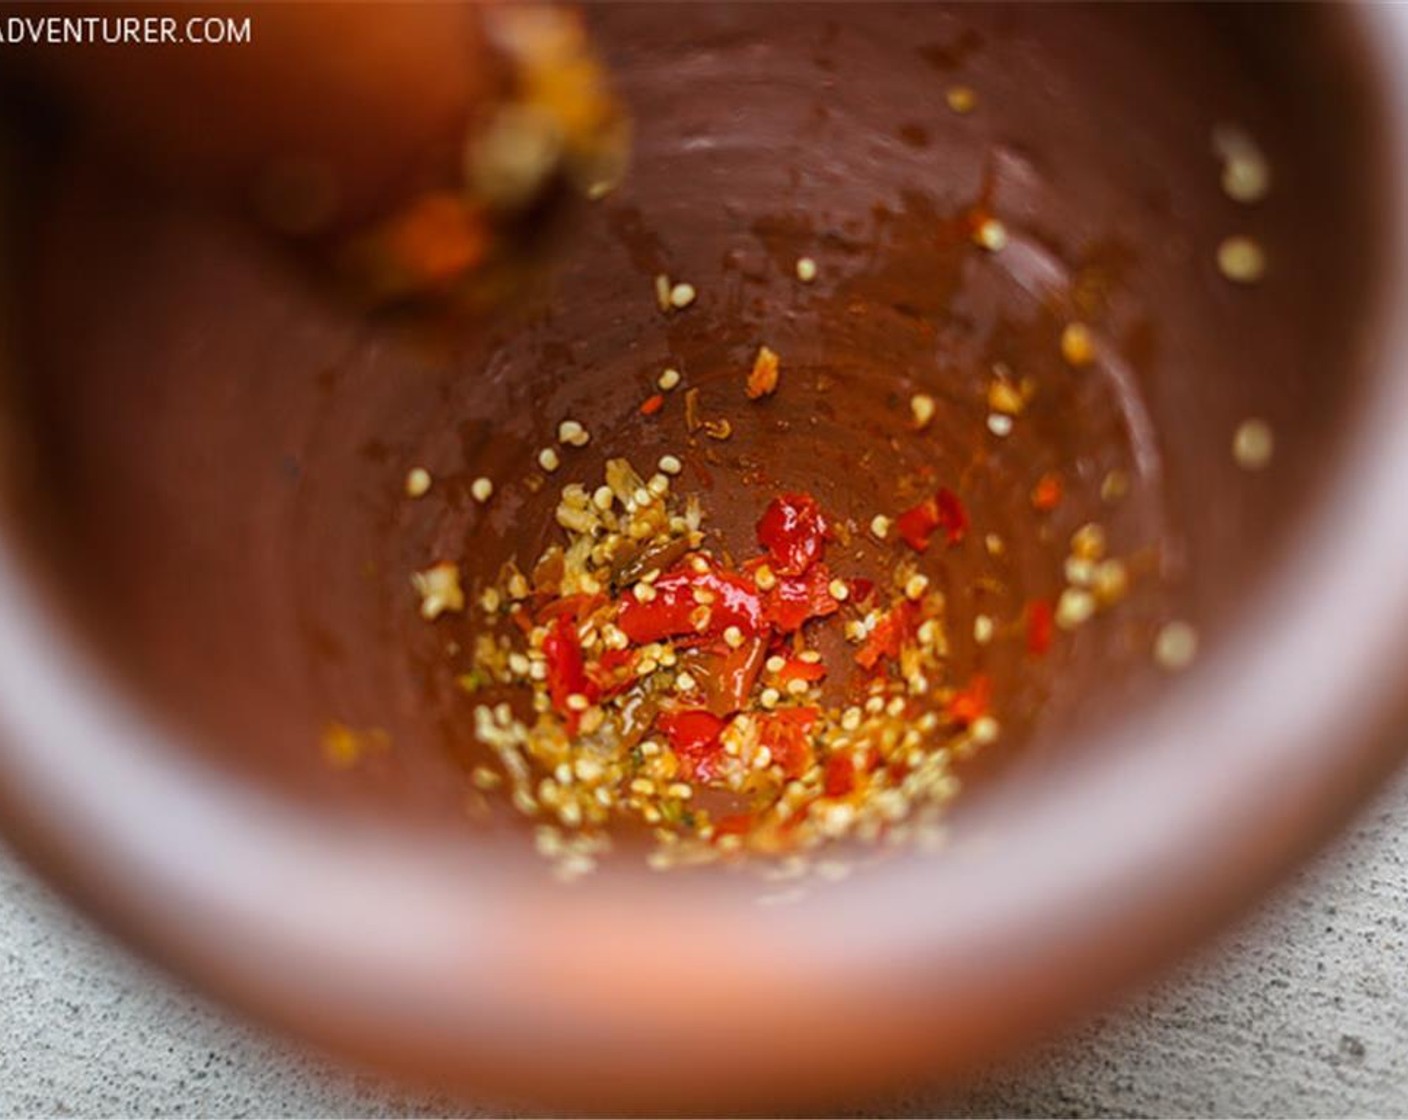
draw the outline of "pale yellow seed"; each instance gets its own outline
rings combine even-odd
[[[786,659],[779,655],[772,655],[766,660],[765,667],[769,673],[779,673],[786,665]]]
[[[1093,561],[1079,556],[1067,556],[1064,565],[1065,578],[1069,584],[1080,587],[1088,587],[1094,582],[1096,566]]]
[[[677,475],[681,473],[683,469],[683,465],[680,459],[676,456],[667,454],[661,457],[658,462],[659,470],[668,475]]]
[[[1104,476],[1101,486],[1101,499],[1108,504],[1113,504],[1121,500],[1127,495],[1129,488],[1129,477],[1121,470],[1111,470]]]
[[[916,601],[921,598],[928,589],[929,579],[923,575],[917,573],[907,579],[903,590],[906,598],[912,601]]]
[[[1092,522],[1081,525],[1073,534],[1070,541],[1071,554],[1081,559],[1092,561],[1098,561],[1104,557],[1107,546],[1106,533],[1099,524]]]
[[[842,729],[848,732],[853,732],[859,729],[862,721],[862,713],[859,707],[851,706],[844,711],[841,718],[841,723]]]
[[[1100,562],[1095,568],[1090,586],[1100,604],[1108,606],[1122,600],[1128,591],[1129,583],[1128,573],[1124,564],[1116,558]]]
[[[960,85],[951,87],[946,91],[946,100],[949,107],[954,113],[965,114],[972,112],[977,103],[976,92],[969,87]]]
[[[1055,613],[1055,620],[1058,626],[1065,630],[1072,630],[1082,625],[1092,617],[1095,611],[1096,603],[1094,597],[1086,590],[1075,588],[1068,588],[1060,595]]]
[[[996,741],[1000,735],[1000,726],[997,720],[990,716],[981,716],[971,724],[970,733],[974,742],[982,745],[986,745]]]
[[[566,705],[569,710],[580,712],[586,711],[590,704],[586,696],[579,693],[572,693],[567,696],[566,701]]]
[[[735,649],[741,647],[744,643],[745,638],[740,628],[736,626],[730,626],[725,628],[723,635],[724,640],[726,644]]]
[[[1008,415],[994,412],[987,417],[986,426],[992,434],[1000,438],[1008,436],[1013,429],[1013,419]]]
[[[818,272],[818,266],[812,258],[802,257],[796,263],[796,275],[798,280],[804,283],[811,283],[816,279]]]
[[[603,512],[611,510],[616,496],[609,486],[602,485],[593,492],[592,499],[594,505]]]
[[[479,766],[472,771],[472,779],[477,788],[484,790],[490,790],[498,787],[502,782],[501,775],[487,767]]]
[[[931,395],[921,393],[912,396],[910,402],[911,410],[915,426],[922,429],[932,421],[936,411],[936,403]]]
[[[764,689],[759,697],[759,701],[762,707],[766,709],[774,709],[781,699],[781,693],[775,688],[770,687]]]
[[[1154,645],[1154,659],[1159,666],[1168,671],[1177,671],[1187,668],[1195,659],[1198,649],[1198,636],[1196,630],[1186,622],[1176,621],[1164,625],[1157,634]]]
[[[1253,471],[1264,469],[1271,461],[1274,451],[1274,434],[1269,424],[1259,419],[1248,419],[1237,428],[1234,437],[1232,447],[1234,459],[1238,466],[1246,470]]]
[[[828,586],[828,591],[831,597],[839,602],[843,602],[849,598],[849,589],[845,582],[838,578],[831,581]]]
[[[492,481],[486,477],[478,477],[471,483],[471,495],[479,503],[486,503],[493,494],[494,488]]]
[[[992,252],[1001,251],[1008,243],[1008,233],[1005,226],[996,219],[990,218],[983,221],[977,228],[974,234],[974,240],[979,246]]]
[[[788,692],[794,695],[801,695],[806,693],[810,686],[807,681],[799,678],[794,678],[788,681],[787,686]]]
[[[561,422],[558,427],[558,439],[561,444],[574,446],[584,446],[589,440],[589,434],[579,422],[568,419]]]
[[[989,407],[994,413],[1010,416],[1018,415],[1023,411],[1026,402],[1020,390],[1009,381],[1003,378],[996,378],[988,386],[987,399]]]
[[[871,534],[878,539],[882,540],[886,539],[889,533],[891,525],[890,519],[884,515],[877,514],[871,521],[869,526]]]
[[[425,468],[417,467],[409,471],[405,480],[405,492],[408,497],[419,498],[428,492],[432,484],[432,476]]]
[[[1270,167],[1259,153],[1248,151],[1236,154],[1224,164],[1221,182],[1224,191],[1232,200],[1245,204],[1252,204],[1264,198],[1270,189]]]
[[[657,382],[658,387],[663,391],[669,391],[674,389],[680,384],[681,378],[681,374],[677,369],[671,368],[667,368],[661,374]]]
[[[992,619],[988,615],[980,614],[975,617],[973,628],[974,639],[979,645],[984,645],[991,641],[995,627]]]
[[[560,459],[556,451],[552,448],[544,448],[539,453],[537,459],[539,466],[545,471],[549,473],[555,472],[560,465]]]
[[[1066,362],[1075,367],[1083,367],[1089,365],[1095,359],[1095,345],[1092,333],[1084,323],[1073,322],[1066,325],[1061,336],[1061,352]]]
[[[685,693],[692,691],[696,688],[697,681],[687,672],[680,672],[675,679],[675,687],[677,691]]]
[[[754,571],[754,576],[756,585],[760,590],[767,591],[772,589],[776,584],[776,576],[768,565],[761,565]]]
[[[695,289],[690,283],[676,283],[670,290],[669,303],[676,309],[684,309],[694,302],[697,294]]]
[[[1250,237],[1238,235],[1226,238],[1219,246],[1217,252],[1217,264],[1224,277],[1236,283],[1249,284],[1259,281],[1264,275],[1267,264],[1265,254],[1259,243]]]

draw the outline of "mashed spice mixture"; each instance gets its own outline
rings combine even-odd
[[[476,766],[473,783],[486,794],[503,793],[518,812],[539,821],[538,846],[568,876],[590,870],[612,834],[635,831],[653,839],[649,860],[656,867],[701,863],[728,856],[798,854],[835,840],[896,841],[936,837],[940,810],[959,790],[954,764],[1002,735],[992,679],[980,670],[957,676],[951,667],[946,597],[926,573],[974,533],[969,511],[955,489],[913,478],[910,504],[875,511],[865,524],[834,514],[808,492],[758,487],[753,540],[735,555],[710,528],[701,489],[684,478],[708,478],[706,445],[733,438],[729,419],[702,417],[696,389],[683,390],[684,455],[666,454],[644,471],[623,457],[605,459],[602,477],[570,480],[557,492],[555,536],[539,555],[513,559],[467,600],[457,565],[445,561],[413,576],[425,619],[468,609],[480,619],[459,685],[475,699],[475,736],[496,755],[497,766]],[[1124,597],[1130,580],[1123,561],[1107,557],[1104,531],[1091,522],[1072,536],[1061,596],[1027,602],[1019,619],[1001,626],[985,615],[966,622],[976,643],[1013,642],[1029,660],[1046,657],[1059,630],[1072,630]],[[738,408],[755,408],[786,388],[781,356],[764,345],[739,379]],[[592,439],[580,422],[560,423],[557,444],[537,453],[540,484],[565,471],[563,458]],[[990,388],[988,426],[1019,414],[1032,390],[1003,375]],[[683,379],[670,368],[638,411],[656,423],[679,423],[663,406]],[[1032,517],[1041,518],[1063,503],[1062,476],[1048,471],[1030,491]],[[936,401],[916,393],[897,438],[921,436],[934,420]],[[406,478],[408,496],[422,496],[432,484],[427,472],[415,470]],[[469,487],[475,502],[489,503],[497,492],[490,478],[478,478]],[[858,571],[860,537],[881,564]],[[1001,555],[1001,540],[979,534],[984,554]],[[682,311],[662,298],[662,313]]]
[[[955,647],[1002,647],[1005,665],[1032,668],[1075,631],[1125,600],[1134,582],[1158,567],[1150,552],[1112,556],[1102,524],[1072,516],[1076,508],[1121,503],[1132,483],[1125,469],[1046,457],[1034,460],[1016,492],[985,449],[1009,445],[1039,392],[1038,380],[990,359],[977,418],[921,391],[887,402],[894,429],[878,434],[895,464],[891,477],[862,479],[874,508],[842,514],[786,478],[744,477],[754,532],[744,548],[709,524],[717,446],[734,438],[734,425],[790,392],[785,356],[763,344],[734,376],[733,405],[703,416],[699,388],[666,368],[628,419],[659,426],[672,451],[647,464],[617,456],[575,474],[555,493],[555,534],[538,555],[516,555],[491,578],[464,589],[458,564],[445,560],[413,575],[423,618],[468,611],[470,640],[452,643],[460,688],[472,698],[475,739],[493,752],[495,764],[474,766],[473,784],[536,822],[538,847],[568,877],[589,871],[616,835],[644,835],[655,868],[759,855],[801,856],[832,841],[921,841],[940,837],[938,822],[959,788],[958,763],[1003,738],[1005,694],[978,658],[955,656]],[[971,515],[965,500],[995,487],[1030,517],[1047,593],[1032,594],[1003,573],[1004,536]],[[1109,344],[1074,296],[1047,309],[1056,317],[1042,349],[1072,384],[1085,383],[1110,355]],[[1121,630],[1123,649],[1141,641],[1163,670],[1185,669],[1195,656],[1198,634],[1184,622],[1165,620],[1155,633],[1137,621]],[[1011,236],[985,197],[957,219],[951,252],[987,257],[1008,252]],[[563,419],[554,445],[539,450],[527,490],[542,496],[593,437],[579,421]],[[665,317],[689,315],[699,295],[692,284],[664,274],[654,276],[654,304]],[[1271,430],[1253,417],[1233,441],[1238,464],[1260,470],[1271,457]],[[967,467],[935,469],[920,443],[943,423],[945,436],[977,450]],[[1222,245],[1215,259],[1227,281],[1251,285],[1260,277],[1236,244]],[[963,587],[942,589],[948,550],[964,550]],[[819,280],[817,260],[805,255],[786,264],[801,286]],[[480,506],[497,500],[496,480],[480,476],[467,491]],[[419,466],[405,478],[408,497],[426,495],[434,480]],[[1265,177],[1243,167],[1232,176],[1243,195],[1265,187]],[[953,111],[970,112],[974,94],[966,90]],[[730,499],[727,521],[739,522],[739,501]],[[998,610],[974,609],[987,594]],[[823,377],[796,389],[817,392]]]

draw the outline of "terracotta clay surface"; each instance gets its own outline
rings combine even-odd
[[[242,1003],[367,1056],[460,1079],[531,1085],[538,1039],[557,1039],[555,1095],[606,1100],[750,1100],[818,1092],[935,1060],[948,1072],[1123,979],[1232,908],[1388,763],[1367,749],[1332,782],[1308,768],[1279,804],[1265,782],[1293,746],[1255,701],[1240,709],[1210,670],[1173,687],[1153,669],[1148,650],[1162,620],[1191,618],[1215,658],[1225,638],[1252,665],[1248,609],[1329,492],[1372,380],[1367,346],[1381,277],[1386,175],[1362,48],[1342,12],[1136,9],[618,5],[591,16],[637,122],[635,165],[620,189],[566,222],[550,273],[491,323],[356,322],[240,236],[98,165],[80,137],[38,165],[16,256],[14,408],[29,438],[16,452],[31,484],[26,555],[41,558],[50,618],[68,621],[141,716],[180,744],[170,788],[130,802],[172,813],[138,845],[152,864],[140,889],[123,885],[122,804],[101,805],[102,858],[88,866],[53,827],[63,799],[31,804],[26,831],[108,913]],[[928,569],[952,598],[955,672],[991,670],[1008,736],[987,757],[1012,780],[975,783],[973,822],[951,855],[901,861],[780,911],[757,907],[757,883],[682,887],[625,877],[563,895],[510,843],[420,838],[424,827],[464,832],[472,705],[452,685],[471,620],[421,621],[408,574],[442,558],[481,575],[539,551],[561,482],[597,478],[608,454],[653,459],[679,452],[722,542],[741,549],[770,494],[800,488],[858,524],[901,501],[893,477],[923,465],[965,496],[977,531]],[[1012,622],[1028,599],[1055,593],[1070,531],[1098,519],[1137,575],[1131,599],[1033,664],[1011,638],[981,649],[967,637],[978,611]],[[1223,196],[1211,133],[1229,122],[1257,138],[1275,172],[1272,194],[1252,209]],[[637,412],[665,365],[678,366],[706,414],[730,417],[729,441],[688,440],[679,389],[656,418]],[[1038,387],[1006,440],[986,431],[984,390],[998,361]],[[328,720],[387,731],[391,743],[351,772],[329,769],[317,743]],[[1255,235],[1271,262],[1262,283],[1236,287],[1216,271],[1215,246],[1233,232]],[[1248,476],[1230,456],[1231,433],[1249,414],[1267,418],[1277,435],[1273,469]],[[534,457],[569,415],[594,437],[534,494]],[[755,405],[742,383],[760,342],[783,355],[782,390]],[[1100,359],[1077,371],[1061,360],[1060,327],[1078,316],[1097,332]],[[1047,519],[1032,513],[1030,486],[1052,467],[1067,477],[1066,501]],[[658,273],[694,284],[697,302],[666,317],[654,304]],[[972,244],[973,218],[988,212],[1003,220],[1010,242],[997,254]],[[903,431],[914,391],[938,400],[936,420],[921,436]],[[610,948],[634,964],[626,976],[568,965]],[[435,475],[430,495],[410,502],[402,486],[413,465]],[[1121,504],[1100,500],[1101,479],[1118,468],[1132,483]],[[17,790],[31,767],[78,763],[34,752],[13,764]],[[944,97],[955,84],[977,91],[972,113],[953,113]],[[1343,733],[1367,744],[1384,704]],[[642,963],[648,948],[672,933],[680,953]],[[602,1055],[629,1053],[630,1083],[618,1080]],[[874,1024],[862,1045],[845,1024],[863,1009]],[[497,483],[487,506],[468,495],[478,475]],[[802,255],[819,264],[814,284],[795,279]],[[726,1060],[736,1076],[724,1087],[706,1072]],[[985,555],[984,532],[1007,542],[1001,559]],[[326,975],[300,987],[321,946]],[[395,830],[369,837],[354,812]],[[131,771],[166,771],[158,750]],[[358,924],[374,906],[388,926]]]

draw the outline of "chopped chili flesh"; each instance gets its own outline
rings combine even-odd
[[[790,493],[781,495],[770,502],[757,524],[757,537],[761,546],[766,549],[774,568],[779,574],[800,575],[821,558],[828,533],[828,526],[814,498],[807,494]]]
[[[896,559],[885,583],[844,570],[857,557],[854,526],[831,520],[811,494],[785,490],[766,503],[755,525],[758,552],[736,560],[706,546],[699,515],[669,492],[682,464],[661,459],[662,472],[649,484],[623,460],[607,461],[605,487],[567,486],[557,514],[568,539],[549,547],[514,594],[497,587],[485,611],[502,603],[505,626],[487,644],[481,635],[465,689],[504,685],[531,689],[535,721],[525,724],[503,703],[475,708],[479,739],[521,761],[504,767],[516,804],[587,840],[616,819],[633,818],[674,837],[670,851],[722,858],[732,851],[779,852],[814,846],[821,839],[895,827],[895,805],[953,796],[945,744],[966,736],[991,706],[991,683],[979,675],[956,691],[950,686],[942,617],[945,601],[907,559]],[[896,519],[898,538],[920,552],[940,533],[949,545],[960,543],[971,526],[957,495],[941,489]]]
[[[661,714],[656,724],[669,740],[671,748],[679,758],[685,771],[693,778],[707,780],[714,776],[717,756],[721,752],[720,737],[725,725],[723,720],[709,711],[700,709]]]
[[[1054,613],[1051,603],[1044,599],[1030,601],[1027,608],[1026,635],[1026,647],[1029,654],[1035,657],[1043,656],[1050,651],[1054,634]]]
[[[962,725],[969,726],[988,714],[991,700],[991,681],[986,675],[976,674],[966,686],[953,694],[946,707],[947,713],[952,720]]]

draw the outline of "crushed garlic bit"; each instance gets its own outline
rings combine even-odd
[[[433,620],[446,612],[458,612],[464,609],[465,600],[460,581],[460,571],[458,565],[449,561],[442,561],[425,570],[413,574],[411,578],[413,586],[421,597],[420,614],[424,619]]]
[[[818,275],[818,267],[816,261],[809,257],[802,257],[797,260],[795,268],[796,278],[803,283],[812,283]]]
[[[917,429],[923,429],[931,423],[936,413],[936,403],[933,397],[927,394],[917,393],[910,398],[910,407],[914,425]]]
[[[676,369],[671,367],[664,370],[660,375],[657,382],[659,389],[667,392],[674,389],[680,384],[681,378],[680,372]]]
[[[430,490],[432,483],[432,477],[429,471],[421,467],[415,467],[410,470],[406,477],[404,487],[407,497],[418,498],[423,496]]]
[[[495,490],[491,479],[482,476],[473,480],[470,487],[471,495],[476,502],[483,503],[487,502]]]

